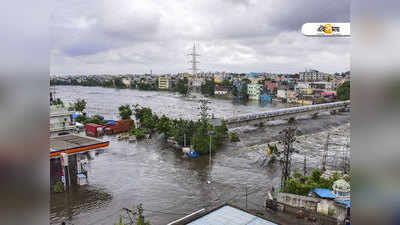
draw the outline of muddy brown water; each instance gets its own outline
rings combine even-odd
[[[215,154],[210,165],[207,156],[188,158],[179,153],[161,146],[160,136],[155,136],[150,144],[144,143],[131,143],[120,141],[114,136],[104,136],[104,140],[110,140],[111,144],[104,152],[100,152],[89,164],[89,185],[77,188],[68,193],[52,194],[50,202],[50,224],[61,224],[64,220],[67,224],[84,225],[109,225],[118,222],[120,215],[125,215],[121,208],[134,208],[138,203],[143,203],[145,217],[154,225],[166,224],[202,208],[212,207],[225,202],[231,203],[242,207],[246,206],[245,198],[246,188],[248,197],[247,205],[249,209],[262,210],[266,193],[274,186],[278,186],[280,181],[280,168],[259,166],[265,154],[265,143],[273,141],[276,134],[287,125],[283,122],[277,122],[264,128],[247,132],[239,131],[242,141],[234,144],[228,143]],[[77,98],[84,98],[88,102],[87,109],[88,114],[101,114],[107,119],[118,119],[118,106],[122,104],[138,104],[152,108],[155,113],[177,118],[198,119],[198,98],[186,99],[172,93],[131,90],[123,90],[95,87],[58,86],[56,96],[69,103]],[[228,100],[211,99],[211,111],[218,117],[228,117],[234,115],[271,110],[286,106],[273,104],[261,105],[257,102],[238,104]],[[315,120],[306,119],[298,121],[298,127],[308,134],[326,131],[350,122],[350,116],[346,114],[333,116],[325,114]],[[309,168],[319,166],[319,150],[310,150],[307,146],[320,145],[324,140],[323,135],[310,137],[311,142],[300,148],[307,148],[311,152]],[[345,138],[339,142],[347,142]]]

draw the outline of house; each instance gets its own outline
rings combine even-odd
[[[343,179],[338,179],[340,180],[335,181],[332,187],[333,190],[327,189],[314,189],[311,195],[320,199],[320,201],[317,206],[317,212],[325,214],[334,216],[339,221],[343,221],[347,214],[347,210],[351,207],[350,198],[350,184]]]
[[[216,85],[215,86],[214,94],[217,95],[227,95],[229,90],[228,89],[228,88],[222,86]]]
[[[248,211],[232,205],[228,204],[224,204],[208,211],[202,209],[189,215],[167,224],[170,225],[220,225],[224,224],[235,225],[247,225],[251,224],[264,225],[276,225],[277,223],[272,222],[265,218],[263,218]]]
[[[277,88],[277,82],[273,80],[266,80],[264,84],[265,84],[265,86],[267,93],[272,94],[276,94]]]

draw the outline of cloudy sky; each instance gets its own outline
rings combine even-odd
[[[276,72],[289,73],[302,71],[306,68],[313,68],[327,72],[342,72],[350,69],[350,38],[331,38],[305,37],[300,33],[301,25],[306,22],[350,22],[350,0],[325,1],[317,0],[294,1],[290,0],[84,0],[56,0],[53,6],[51,18],[52,47],[51,56],[51,74],[96,74],[145,73],[151,70],[156,74],[181,72],[188,71],[190,59],[187,55],[195,40],[200,50],[199,66],[202,71],[259,72]]]

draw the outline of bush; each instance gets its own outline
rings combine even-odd
[[[82,115],[80,115],[76,117],[75,121],[81,123],[85,123],[86,117]]]
[[[240,137],[236,134],[238,133],[233,132],[231,133],[231,137],[230,141],[233,142],[240,142]]]
[[[85,121],[84,123],[86,124],[87,123],[102,124],[102,120],[101,120],[96,116],[95,116],[90,119]]]
[[[59,193],[64,192],[64,186],[62,182],[60,181],[56,182],[53,186],[53,192],[55,193]]]
[[[149,134],[149,130],[145,128],[134,128],[131,133],[135,135],[137,139],[137,140],[141,140],[146,137],[144,136],[147,134]]]

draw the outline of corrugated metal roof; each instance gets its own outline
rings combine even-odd
[[[335,197],[332,193],[332,190],[328,189],[321,189],[317,188],[313,190],[314,193],[318,195],[318,196],[322,198],[335,199]]]
[[[204,224],[211,225],[276,225],[276,224],[256,216],[236,208],[226,205],[199,218],[187,224],[194,225],[206,225]]]

